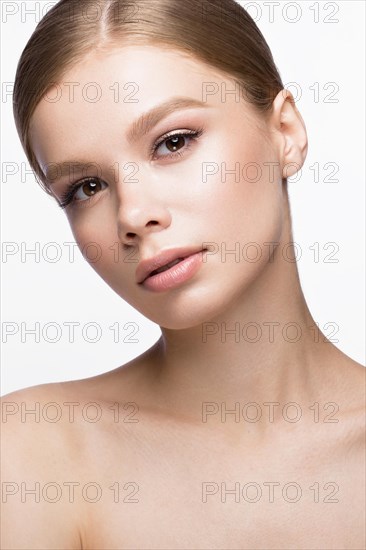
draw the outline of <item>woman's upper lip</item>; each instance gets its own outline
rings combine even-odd
[[[156,256],[152,258],[141,261],[138,265],[136,271],[136,280],[138,284],[142,284],[146,278],[148,278],[151,272],[162,267],[179,258],[185,258],[193,254],[200,252],[204,248],[200,247],[187,247],[183,248],[180,248],[165,250],[160,253]]]

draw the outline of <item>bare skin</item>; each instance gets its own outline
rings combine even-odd
[[[3,506],[3,548],[138,549],[290,549],[364,549],[365,461],[364,432],[365,368],[341,352],[317,329],[302,293],[296,263],[286,260],[281,252],[292,239],[288,202],[283,181],[303,165],[307,150],[306,127],[288,92],[277,94],[271,116],[262,119],[248,102],[223,101],[220,94],[208,96],[206,106],[175,111],[132,146],[124,133],[138,116],[163,101],[180,95],[202,101],[202,83],[209,82],[233,84],[211,68],[179,53],[148,47],[128,47],[113,53],[94,55],[66,73],[63,82],[99,82],[106,94],[95,104],[76,92],[73,103],[65,93],[58,102],[41,101],[33,115],[31,133],[33,146],[41,166],[73,159],[98,162],[106,185],[86,204],[86,193],[78,192],[79,203],[65,210],[78,245],[96,241],[104,252],[99,262],[90,265],[121,297],[161,326],[162,336],[152,348],[128,364],[100,376],[72,382],[48,384],[15,392],[3,397],[3,481],[16,485],[6,485],[7,502]],[[134,250],[138,261],[156,256],[161,250],[210,242],[233,249],[236,243],[256,242],[264,254],[257,262],[235,261],[233,255],[210,254],[193,279],[170,291],[155,294],[136,284],[136,264],[122,260]],[[204,127],[204,133],[181,157],[162,159],[170,150],[160,145],[160,158],[149,159],[148,146],[168,131]],[[203,183],[202,163],[215,161],[232,169],[236,162],[263,167],[261,179],[255,183],[228,176],[224,184],[220,171]],[[139,82],[138,103],[115,102],[108,90],[119,74],[121,82]],[[110,168],[115,164],[135,163],[139,168],[138,185],[129,185]],[[255,343],[250,330],[244,338],[242,328],[256,322],[263,334]],[[56,200],[65,192],[68,177],[51,184]],[[21,416],[22,403],[39,408],[40,417]],[[28,488],[40,481],[40,502],[24,492]],[[281,329],[290,322],[301,328],[299,339]],[[117,263],[109,247],[118,241],[122,254]],[[61,491],[58,502],[50,502],[57,492],[48,483],[57,483]],[[227,333],[239,322],[240,340]],[[59,421],[51,422],[57,408],[47,408],[50,402],[58,404]],[[275,163],[271,183],[265,163]],[[269,242],[277,244],[271,256],[265,254]],[[270,340],[268,323],[278,323]],[[101,492],[98,502],[92,502],[97,487]]]

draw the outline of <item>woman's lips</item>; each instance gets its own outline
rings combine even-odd
[[[151,274],[152,272],[157,270],[165,266],[178,259],[184,259],[194,254],[202,251],[202,247],[186,247],[184,248],[179,248],[167,250],[162,251],[161,253],[151,259],[143,260],[138,264],[136,271],[136,282],[141,285]]]
[[[178,287],[185,282],[191,279],[201,266],[203,257],[203,253],[206,250],[202,250],[182,259],[177,264],[159,273],[149,276],[142,282],[142,286],[146,289],[155,292],[161,292]]]

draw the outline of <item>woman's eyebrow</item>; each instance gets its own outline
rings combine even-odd
[[[142,114],[137,120],[132,123],[127,132],[127,140],[131,145],[150,132],[153,127],[157,125],[159,121],[177,110],[184,109],[202,107],[209,108],[208,104],[196,99],[188,97],[178,97],[180,96],[171,98],[156,106],[147,112]]]
[[[128,128],[126,134],[127,140],[131,145],[135,143],[148,133],[164,118],[178,110],[193,108],[209,108],[209,104],[190,97],[182,97],[178,96],[165,101],[139,116]],[[74,159],[57,163],[52,163],[45,169],[45,175],[48,185],[53,184],[66,175],[70,175],[70,168],[72,167],[73,173],[81,173],[86,169],[91,167],[94,163]]]

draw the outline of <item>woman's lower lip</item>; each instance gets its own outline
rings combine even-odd
[[[203,250],[185,258],[180,262],[167,270],[149,277],[141,285],[146,289],[156,292],[160,292],[175,288],[187,281],[196,273],[202,264]]]

